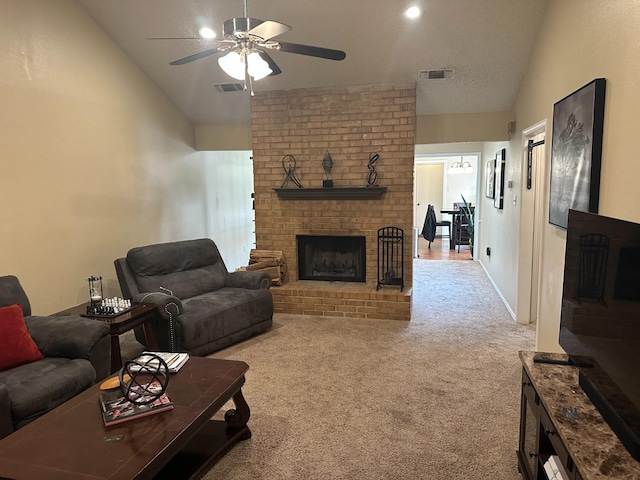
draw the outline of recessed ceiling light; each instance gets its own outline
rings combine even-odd
[[[199,33],[202,38],[212,39],[216,37],[216,34],[211,28],[207,27],[203,27],[199,29]]]
[[[417,18],[421,16],[421,9],[417,6],[412,6],[405,11],[405,16],[408,18],[413,19]]]

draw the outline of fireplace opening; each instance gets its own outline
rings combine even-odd
[[[305,280],[339,281],[348,282],[366,282],[366,252],[364,236],[319,236],[297,235],[298,269],[298,279]]]

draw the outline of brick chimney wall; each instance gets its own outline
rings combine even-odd
[[[388,225],[404,229],[404,255],[405,285],[410,285],[412,277],[413,177],[414,167],[415,85],[368,85],[363,86],[326,89],[305,89],[258,93],[251,99],[255,203],[256,249],[283,250],[287,265],[286,282],[297,281],[296,235],[364,235],[366,239],[366,284],[375,286],[377,282],[377,230]],[[285,178],[282,162],[284,155],[293,155],[297,163],[295,174],[304,188],[321,188],[325,178],[322,161],[326,151],[332,156],[333,166],[330,176],[334,183],[334,188],[367,186],[369,155],[375,152],[380,156],[375,165],[378,175],[378,185],[388,189],[381,199],[351,200],[281,200],[273,189],[280,188]],[[298,188],[289,182],[286,188]]]

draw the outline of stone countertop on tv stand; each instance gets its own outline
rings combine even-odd
[[[585,480],[609,479],[640,480],[640,463],[633,459],[578,384],[578,369],[572,366],[534,363],[533,358],[536,352],[522,351],[519,354],[525,369],[533,383],[556,429]],[[576,409],[577,419],[568,418],[564,413],[566,408]],[[556,356],[560,359],[566,359],[566,355],[556,354],[545,354],[552,357]]]

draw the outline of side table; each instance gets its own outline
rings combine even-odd
[[[151,322],[156,318],[157,312],[157,306],[150,304],[140,304],[134,305],[132,309],[117,316],[111,318],[87,316],[86,313],[89,302],[69,308],[53,315],[56,316],[62,316],[71,315],[78,316],[82,315],[109,324],[110,328],[109,333],[111,337],[111,373],[115,373],[122,368],[122,362],[119,336],[124,333],[142,325],[149,350],[159,351],[159,347],[156,340],[151,327]]]

